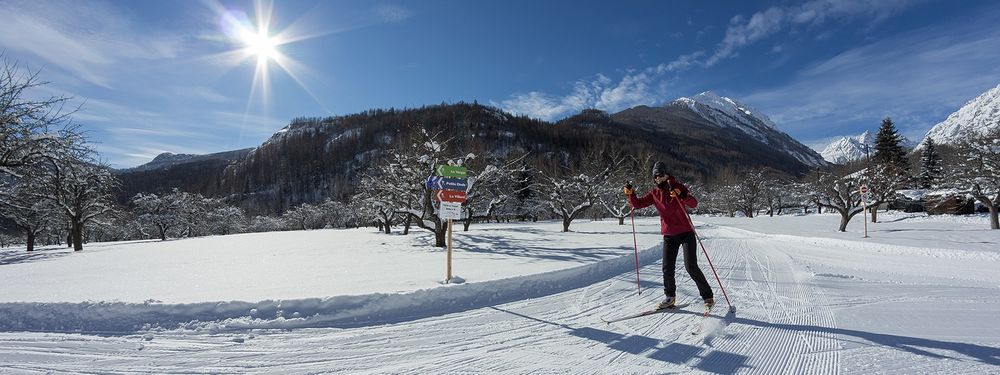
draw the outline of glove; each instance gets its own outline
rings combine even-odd
[[[623,191],[626,196],[631,195],[634,193],[633,186],[630,184],[632,183],[628,183],[624,186]]]
[[[680,189],[674,189],[670,191],[670,196],[673,197],[678,197],[681,199],[686,199],[687,195],[687,192]]]

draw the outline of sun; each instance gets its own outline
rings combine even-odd
[[[242,29],[240,39],[246,45],[246,53],[250,56],[256,56],[259,61],[264,60],[264,61],[276,59],[281,56],[277,48],[281,43],[277,38],[269,36],[267,30],[262,30],[254,31],[247,29]]]
[[[245,114],[255,107],[266,108],[269,104],[271,93],[271,71],[282,72],[294,81],[322,107],[322,103],[310,89],[300,75],[309,72],[307,67],[285,54],[283,50],[287,45],[326,35],[332,33],[321,26],[303,24],[301,18],[279,28],[273,28],[274,0],[254,0],[254,4],[252,16],[243,10],[226,8],[217,0],[201,0],[218,18],[220,34],[211,40],[219,40],[234,48],[204,57],[207,59],[219,61],[228,69],[235,68],[250,60],[253,71]]]

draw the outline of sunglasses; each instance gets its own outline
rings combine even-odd
[[[655,174],[654,177],[655,178],[665,177],[667,175],[662,173],[661,173],[659,174]]]

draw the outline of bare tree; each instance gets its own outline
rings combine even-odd
[[[140,193],[131,199],[131,203],[137,216],[137,220],[144,222],[156,227],[159,234],[159,238],[164,241],[166,240],[170,229],[180,224],[181,220],[179,215],[180,207],[180,203],[176,199],[177,191],[175,188],[173,193],[163,196],[151,193],[147,194]]]
[[[37,198],[50,200],[63,214],[69,225],[71,242],[75,251],[81,251],[83,247],[83,231],[87,224],[114,209],[112,192],[119,184],[107,166],[97,164],[90,160],[80,157],[87,155],[69,154],[67,159],[48,159],[42,169],[45,182],[39,190],[33,193]]]
[[[844,176],[840,176],[830,173],[816,172],[820,174],[812,183],[813,199],[817,206],[832,209],[840,213],[841,219],[838,230],[842,232],[846,232],[846,227],[850,220],[857,214],[862,212],[863,210],[859,188],[861,184],[858,178],[852,175]]]
[[[5,217],[13,221],[14,225],[25,235],[25,242],[27,251],[33,251],[36,243],[36,238],[44,231],[54,224],[59,214],[50,201],[36,199],[32,193],[39,185],[37,180],[29,170],[16,179],[16,183],[8,190],[3,192],[0,207],[0,217]]]
[[[54,139],[59,138],[57,131],[74,129],[69,118],[76,110],[63,110],[70,98],[66,97],[51,97],[41,100],[31,100],[26,97],[29,91],[48,84],[38,79],[38,72],[27,72],[20,69],[17,64],[8,60],[0,52],[0,118],[0,175],[20,175],[18,170],[38,161],[46,155]]]
[[[464,217],[464,230],[468,231],[471,223],[476,220],[487,220],[492,216],[511,199],[513,193],[511,181],[514,175],[519,172],[518,167],[522,162],[525,155],[502,160],[494,160],[486,161],[482,158],[466,159],[470,169],[468,181],[467,198],[463,205]]]
[[[623,161],[621,153],[605,153],[604,150],[593,149],[584,156],[578,167],[574,168],[568,165],[556,166],[555,170],[543,177],[543,187],[549,191],[546,203],[552,212],[563,221],[563,232],[568,232],[571,222],[597,203],[601,192],[605,192],[612,186],[618,188],[619,181],[613,181],[612,177],[617,173]]]
[[[1000,229],[1000,219],[998,219],[998,209],[1000,209],[1000,128],[996,128],[982,136],[969,138],[959,146],[960,161],[952,168],[950,180],[954,181],[955,187],[966,191],[989,210],[991,229]]]

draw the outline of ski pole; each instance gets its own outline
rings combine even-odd
[[[637,243],[635,226],[634,217],[634,208],[632,208],[630,212],[631,219],[634,244],[634,249],[636,269],[637,281],[638,295],[641,295],[641,286],[639,274],[639,263],[637,251]]]
[[[735,312],[735,309],[731,303],[720,279],[716,271],[709,255],[703,243],[697,233],[694,226],[691,218],[687,211],[684,207],[679,197],[678,196],[676,200],[684,213],[700,246],[704,253],[706,258],[721,289],[725,298],[730,311]]]

